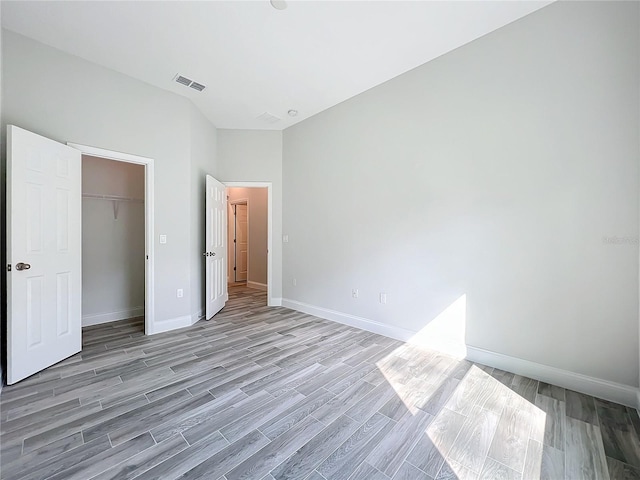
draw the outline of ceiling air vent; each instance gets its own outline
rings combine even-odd
[[[174,79],[176,82],[188,87],[192,88],[198,91],[202,91],[206,88],[205,85],[196,82],[188,78],[178,74]]]
[[[201,91],[205,89],[205,86],[201,84],[194,82],[192,82],[189,86],[194,89],[198,91]]]
[[[264,112],[264,113],[258,116],[257,118],[266,122],[272,124],[276,123],[282,119],[268,112]]]

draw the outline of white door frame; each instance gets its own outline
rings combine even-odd
[[[268,230],[267,234],[268,238],[267,255],[267,306],[278,306],[281,304],[275,302],[272,296],[273,294],[273,268],[272,261],[273,239],[272,197],[272,182],[245,182],[240,181],[236,182],[221,182],[230,188],[242,187],[247,188],[267,188],[268,198],[267,212],[268,224]]]
[[[155,333],[154,316],[154,226],[153,222],[154,216],[154,160],[150,158],[79,144],[67,142],[67,145],[80,150],[83,155],[88,155],[123,162],[141,165],[145,166],[145,197],[144,201],[145,213],[145,252],[146,256],[145,267],[145,335],[150,335]]]
[[[227,202],[231,206],[240,205],[244,204],[247,208],[247,230],[246,234],[247,238],[247,277],[246,281],[248,285],[249,271],[249,202],[248,197],[244,199],[240,199]],[[236,243],[234,243],[234,267],[237,267],[237,256]],[[234,240],[235,238],[235,229],[236,215],[234,210]],[[234,271],[234,284],[236,281],[236,275],[237,271]]]

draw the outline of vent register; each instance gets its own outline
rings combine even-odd
[[[175,82],[180,84],[191,88],[200,92],[204,90],[206,86],[190,79],[182,75],[178,74],[174,78]],[[264,112],[256,118],[267,123],[273,124],[278,122],[282,120],[281,118],[268,112]],[[291,114],[292,110],[288,113],[292,116],[296,116]],[[297,112],[294,113],[297,114]]]
[[[178,83],[191,88],[200,92],[204,90],[206,87],[205,85],[201,84],[181,75],[177,74],[174,80]]]

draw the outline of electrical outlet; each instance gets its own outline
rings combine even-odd
[[[358,297],[359,293],[358,289],[352,289],[352,298],[357,299]]]
[[[387,302],[387,294],[385,293],[380,293],[380,303],[382,304],[386,304]]]
[[[293,286],[297,286],[297,279],[295,278],[293,278],[292,281]]]
[[[184,295],[183,289],[177,289],[177,298],[182,298]]]

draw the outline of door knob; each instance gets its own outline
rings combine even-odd
[[[21,262],[16,264],[15,268],[20,271],[25,270],[27,270],[31,268],[31,265],[29,264],[23,263]]]

